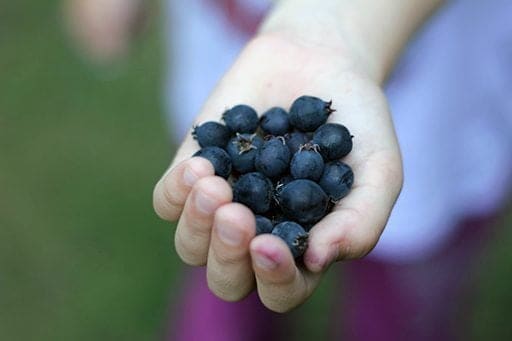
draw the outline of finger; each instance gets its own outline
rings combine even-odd
[[[196,182],[185,203],[182,215],[178,223],[175,238],[175,244],[177,253],[185,263],[196,266],[206,264],[207,255],[210,241],[211,228],[213,223],[215,211],[224,204],[231,202],[232,198],[232,192],[228,183],[222,178],[215,176],[209,176],[200,179]]]
[[[190,158],[200,147],[189,132],[185,137],[177,152],[175,157],[169,169],[156,186],[154,192],[154,207],[158,215],[164,219],[172,221],[178,219],[182,211],[184,203],[192,185],[199,178],[213,174],[214,170],[212,164],[206,161],[194,161]],[[229,86],[230,82],[223,82],[219,84],[203,107],[200,114],[195,121],[194,125],[200,125],[207,121],[219,121],[223,112],[231,106],[241,103],[253,103],[254,93],[244,90],[240,87],[235,87]]]
[[[227,301],[237,301],[241,299],[251,292],[254,287],[254,275],[252,269],[249,251],[249,244],[255,233],[255,218],[251,211],[246,207],[237,203],[231,203],[221,207],[216,211],[211,238],[210,246],[207,263],[207,277],[209,287],[214,294]]]
[[[214,169],[212,164],[204,158],[195,157],[184,161],[167,171],[160,180],[155,187],[153,195],[153,205],[156,212],[162,219],[173,221],[178,219],[181,213],[187,197],[195,183],[200,179],[214,174]]]
[[[400,167],[400,163],[377,160],[373,159],[366,162],[364,167],[359,167],[354,185],[350,194],[336,205],[333,211],[315,226],[310,231],[308,248],[304,256],[304,263],[309,270],[315,272],[321,272],[333,262],[337,260],[359,258],[364,256],[370,252],[376,244],[384,228],[401,188],[402,176]],[[366,180],[358,182],[358,178]]]
[[[250,245],[250,249],[257,285],[257,289],[261,300],[266,307],[276,312],[286,312],[301,304],[310,296],[318,284],[320,278],[320,274],[316,274],[306,271],[302,271],[297,267],[290,251],[285,243],[277,237],[269,234],[265,234],[254,238]]]

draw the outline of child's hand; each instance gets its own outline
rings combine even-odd
[[[338,203],[330,214],[312,228],[309,239],[309,246],[304,256],[305,267],[297,267],[287,246],[278,237],[268,234],[255,237],[255,219],[251,211],[241,204],[233,203],[231,187],[225,180],[214,175],[213,167],[206,159],[190,157],[200,147],[189,134],[181,146],[170,169],[157,184],[154,193],[154,207],[161,218],[171,221],[179,220],[175,236],[176,251],[185,263],[196,266],[207,265],[208,286],[220,298],[233,302],[244,297],[256,287],[263,303],[272,310],[280,312],[288,311],[306,300],[316,287],[322,274],[332,262],[344,259],[358,258],[367,254],[377,242],[399,193],[402,183],[401,157],[385,97],[377,84],[365,75],[357,71],[357,65],[348,58],[343,58],[344,51],[324,46],[309,46],[305,43],[293,43],[274,34],[257,38],[251,42],[205,103],[196,123],[212,120],[218,121],[226,108],[242,103],[253,106],[259,113],[273,106],[289,107],[293,100],[301,95],[313,95],[333,102],[334,113],[329,117],[329,122],[338,122],[346,125],[354,136],[352,152],[343,160],[352,167],[355,175],[355,182],[349,195]]]

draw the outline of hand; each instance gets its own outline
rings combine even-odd
[[[208,99],[197,119],[197,123],[213,120],[218,121],[225,108],[242,103],[251,105],[260,113],[273,106],[289,107],[294,99],[305,94],[333,101],[334,112],[328,120],[346,125],[354,136],[352,152],[343,160],[352,167],[355,175],[355,182],[349,195],[340,201],[331,212],[310,231],[309,246],[304,256],[304,266],[297,266],[285,243],[273,235],[255,236],[255,221],[252,212],[241,204],[233,203],[230,185],[222,178],[215,176],[212,165],[203,158],[189,158],[199,147],[189,134],[179,149],[169,170],[156,185],[154,193],[154,207],[159,216],[170,221],[179,220],[175,236],[176,251],[185,263],[196,266],[206,265],[209,288],[223,300],[234,301],[242,299],[256,287],[263,303],[270,309],[277,312],[285,312],[300,304],[310,296],[318,284],[323,272],[335,261],[363,257],[375,246],[382,232],[402,185],[401,157],[385,97],[377,83],[358,70],[358,65],[343,49],[295,41],[276,34],[267,34],[257,38],[250,43]]]

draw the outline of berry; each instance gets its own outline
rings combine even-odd
[[[331,107],[332,102],[326,102],[317,97],[309,96],[301,96],[294,101],[290,109],[289,119],[291,124],[299,130],[307,132],[312,132],[326,122],[329,115],[334,111]]]
[[[352,186],[354,179],[354,175],[352,169],[346,164],[340,161],[335,161],[326,164],[322,176],[319,181],[319,184],[330,198],[334,202],[339,200],[346,196],[349,192]]]
[[[240,104],[242,105],[237,105],[232,108],[228,110],[223,114],[222,118],[225,122],[227,126],[232,132],[245,133],[253,133],[257,130],[259,122],[258,116],[255,110],[251,106]]]
[[[300,257],[305,251],[307,247],[308,234],[302,227],[302,226],[294,222],[289,221],[285,221],[275,226],[273,230],[272,229],[272,234],[277,236],[284,240],[291,252],[294,258]]]
[[[299,179],[300,180],[295,180],[277,189],[276,198],[284,214],[290,219],[296,221],[301,224],[308,225],[313,224],[321,220],[327,213],[329,199],[327,195],[319,185],[311,180]]]
[[[318,128],[313,137],[313,143],[319,145],[319,151],[326,160],[337,160],[347,155],[352,149],[352,137],[348,129],[344,125],[333,123],[327,123]]]
[[[233,201],[241,203],[250,208],[254,213],[259,214],[265,213],[269,210],[271,205],[273,188],[270,180],[262,174],[257,172],[253,172],[242,175],[234,185],[233,188]]]
[[[258,235],[266,233],[271,233],[273,228],[273,225],[270,219],[260,215],[255,215],[256,221],[256,235]]]
[[[324,161],[322,157],[319,153],[316,146],[309,143],[302,146],[299,151],[295,153],[291,161],[290,166],[290,172],[294,179],[309,179],[317,182],[322,175],[324,167]]]
[[[224,148],[228,142],[231,136],[231,133],[228,127],[220,123],[212,121],[210,121],[195,127],[192,133],[193,136],[198,142],[201,147],[215,146],[217,147]]]
[[[289,183],[295,179],[293,177],[289,175],[286,175],[282,177],[276,182],[276,187],[283,186]]]
[[[307,134],[302,132],[296,131],[285,135],[286,144],[288,147],[292,155],[296,153],[300,148],[300,146],[305,144],[309,142],[310,140]]]
[[[229,156],[225,150],[218,147],[204,147],[195,153],[193,156],[197,156],[202,157],[206,159],[211,162],[215,170],[215,174],[224,178],[227,179],[231,173],[232,168],[232,164],[231,160]]]
[[[285,216],[281,214],[282,215],[276,215],[272,216],[272,222],[275,227],[278,224],[289,220],[285,217]]]
[[[332,210],[335,204],[349,193],[354,181],[354,174],[349,166],[338,160],[348,154],[352,148],[352,137],[347,128],[339,124],[325,122],[333,111],[330,103],[313,96],[301,96],[294,101],[288,114],[283,108],[274,107],[266,111],[259,120],[255,109],[245,105],[237,105],[225,111],[222,117],[226,125],[216,122],[206,122],[194,128],[192,134],[202,148],[193,155],[203,157],[212,163],[216,174],[230,180],[233,193],[233,201],[245,204],[255,215],[255,234],[271,233],[283,239],[296,259],[306,251],[309,230]],[[259,126],[259,132],[267,135],[264,139],[256,134]]]
[[[263,114],[260,120],[260,126],[264,133],[269,134],[267,135],[281,136],[285,135],[289,130],[290,126],[287,112],[283,109],[278,107],[273,107],[267,111]]]
[[[237,133],[237,136],[231,139],[226,146],[226,150],[232,161],[233,169],[242,174],[254,171],[255,169],[255,158],[258,150],[263,144],[263,139],[255,134],[241,134]]]
[[[269,140],[265,141],[262,147],[258,149],[255,161],[255,168],[260,172],[270,178],[276,178],[283,174],[288,169],[291,156],[290,152],[284,141],[284,138],[280,137],[271,137]]]

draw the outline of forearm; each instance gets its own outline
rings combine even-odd
[[[331,47],[353,58],[354,66],[379,83],[383,82],[391,70],[406,43],[411,36],[444,0],[325,0],[321,1],[311,0],[279,0],[267,18],[260,31],[262,34],[269,33],[283,34],[315,46]]]

